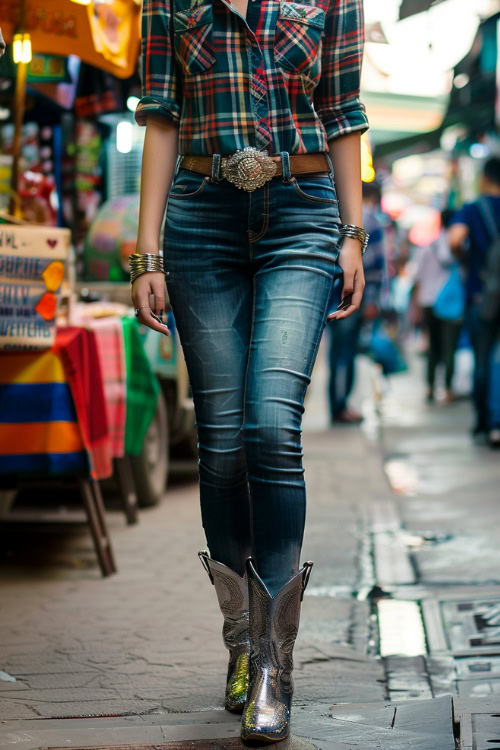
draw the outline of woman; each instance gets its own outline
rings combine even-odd
[[[446,320],[439,317],[433,307],[441,291],[449,279],[453,263],[453,258],[447,236],[447,230],[452,212],[446,209],[441,213],[441,230],[438,238],[429,245],[418,249],[416,256],[413,277],[415,284],[417,302],[423,314],[423,321],[428,338],[426,378],[427,382],[427,402],[434,402],[436,372],[440,363],[444,364],[445,378],[445,398],[447,403],[452,403],[455,399],[452,387],[455,365],[455,354],[462,324],[461,320]]]
[[[147,125],[143,159],[137,255],[131,257],[132,298],[140,322],[167,334],[161,319],[164,308],[164,261],[168,292],[188,367],[197,420],[202,521],[211,555],[199,553],[218,595],[224,619],[223,639],[230,653],[225,708],[242,712],[242,739],[274,742],[288,736],[292,688],[292,652],[298,628],[301,601],[312,563],[298,567],[305,520],[305,494],[300,437],[304,398],[326,319],[345,318],[359,308],[364,285],[361,255],[366,238],[361,226],[360,135],[369,126],[358,97],[363,38],[362,0],[318,0],[304,4],[270,0],[144,0],[142,59],[144,95],[137,108],[136,122]],[[328,315],[328,301],[333,280],[344,271],[342,308]],[[163,259],[158,258],[158,241],[168,193]]]

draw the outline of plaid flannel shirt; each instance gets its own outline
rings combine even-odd
[[[285,151],[294,154],[328,151],[328,140],[355,131],[364,131],[369,127],[364,106],[359,99],[360,74],[364,41],[363,0],[303,0],[299,3],[286,0],[249,0],[246,20],[227,0],[144,0],[142,22],[142,74],[143,94],[136,111],[136,121],[143,126],[151,112],[161,115],[179,126],[179,150],[181,154],[209,155],[216,153],[227,155],[249,145],[273,154]]]

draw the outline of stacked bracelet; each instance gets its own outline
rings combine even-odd
[[[363,255],[368,244],[369,238],[370,235],[363,229],[355,225],[349,224],[340,224],[340,235],[343,237],[348,237],[360,240],[362,253]]]
[[[129,256],[130,278],[132,284],[141,275],[148,272],[160,272],[165,274],[163,259],[160,255],[147,253],[134,253]]]

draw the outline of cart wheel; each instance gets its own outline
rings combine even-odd
[[[0,490],[0,518],[6,516],[10,510],[13,504],[17,494],[17,490]]]
[[[149,507],[159,504],[164,494],[167,480],[169,465],[169,439],[167,407],[163,395],[160,393],[155,414],[146,434],[141,454],[137,456],[131,456],[131,466],[136,487],[138,503],[140,507]]]
[[[196,428],[193,423],[193,426],[189,433],[171,449],[171,455],[177,459],[186,460],[195,460],[198,458],[197,437]]]

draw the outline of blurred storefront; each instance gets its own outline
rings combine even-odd
[[[407,234],[416,222],[437,226],[436,213],[444,207],[455,208],[475,196],[481,163],[488,155],[500,152],[500,142],[498,132],[500,79],[498,57],[500,26],[499,3],[481,0],[473,4],[457,0],[409,0],[389,2],[380,10],[380,4],[367,0],[365,4],[367,19],[367,41],[363,80],[363,95],[371,124],[370,137],[376,174],[384,187],[384,207]]]
[[[77,273],[82,268],[81,255],[85,234],[100,204],[107,196],[105,161],[106,144],[114,135],[114,124],[101,119],[105,114],[122,113],[129,119],[126,102],[129,96],[139,93],[139,82],[136,72],[139,47],[140,4],[132,0],[117,0],[82,4],[65,0],[49,0],[43,3],[32,0],[0,0],[2,29],[9,50],[0,63],[0,119],[6,124],[0,125],[0,207],[21,220],[70,227],[76,253]]]
[[[112,476],[122,495],[128,522],[136,521],[135,499],[141,505],[154,505],[164,496],[171,444],[190,457],[195,449],[193,407],[172,313],[165,316],[171,335],[166,338],[140,326],[131,310],[128,255],[135,250],[139,181],[143,134],[132,118],[141,88],[137,70],[141,3],[131,0],[75,2],[68,0],[0,0],[0,19],[8,50],[0,61],[0,357],[2,361],[0,384],[0,514],[8,508],[22,478],[34,476],[41,487],[46,479],[74,480],[85,505],[103,574],[114,572],[111,544],[105,525],[99,482]],[[23,409],[11,407],[20,398]]]

